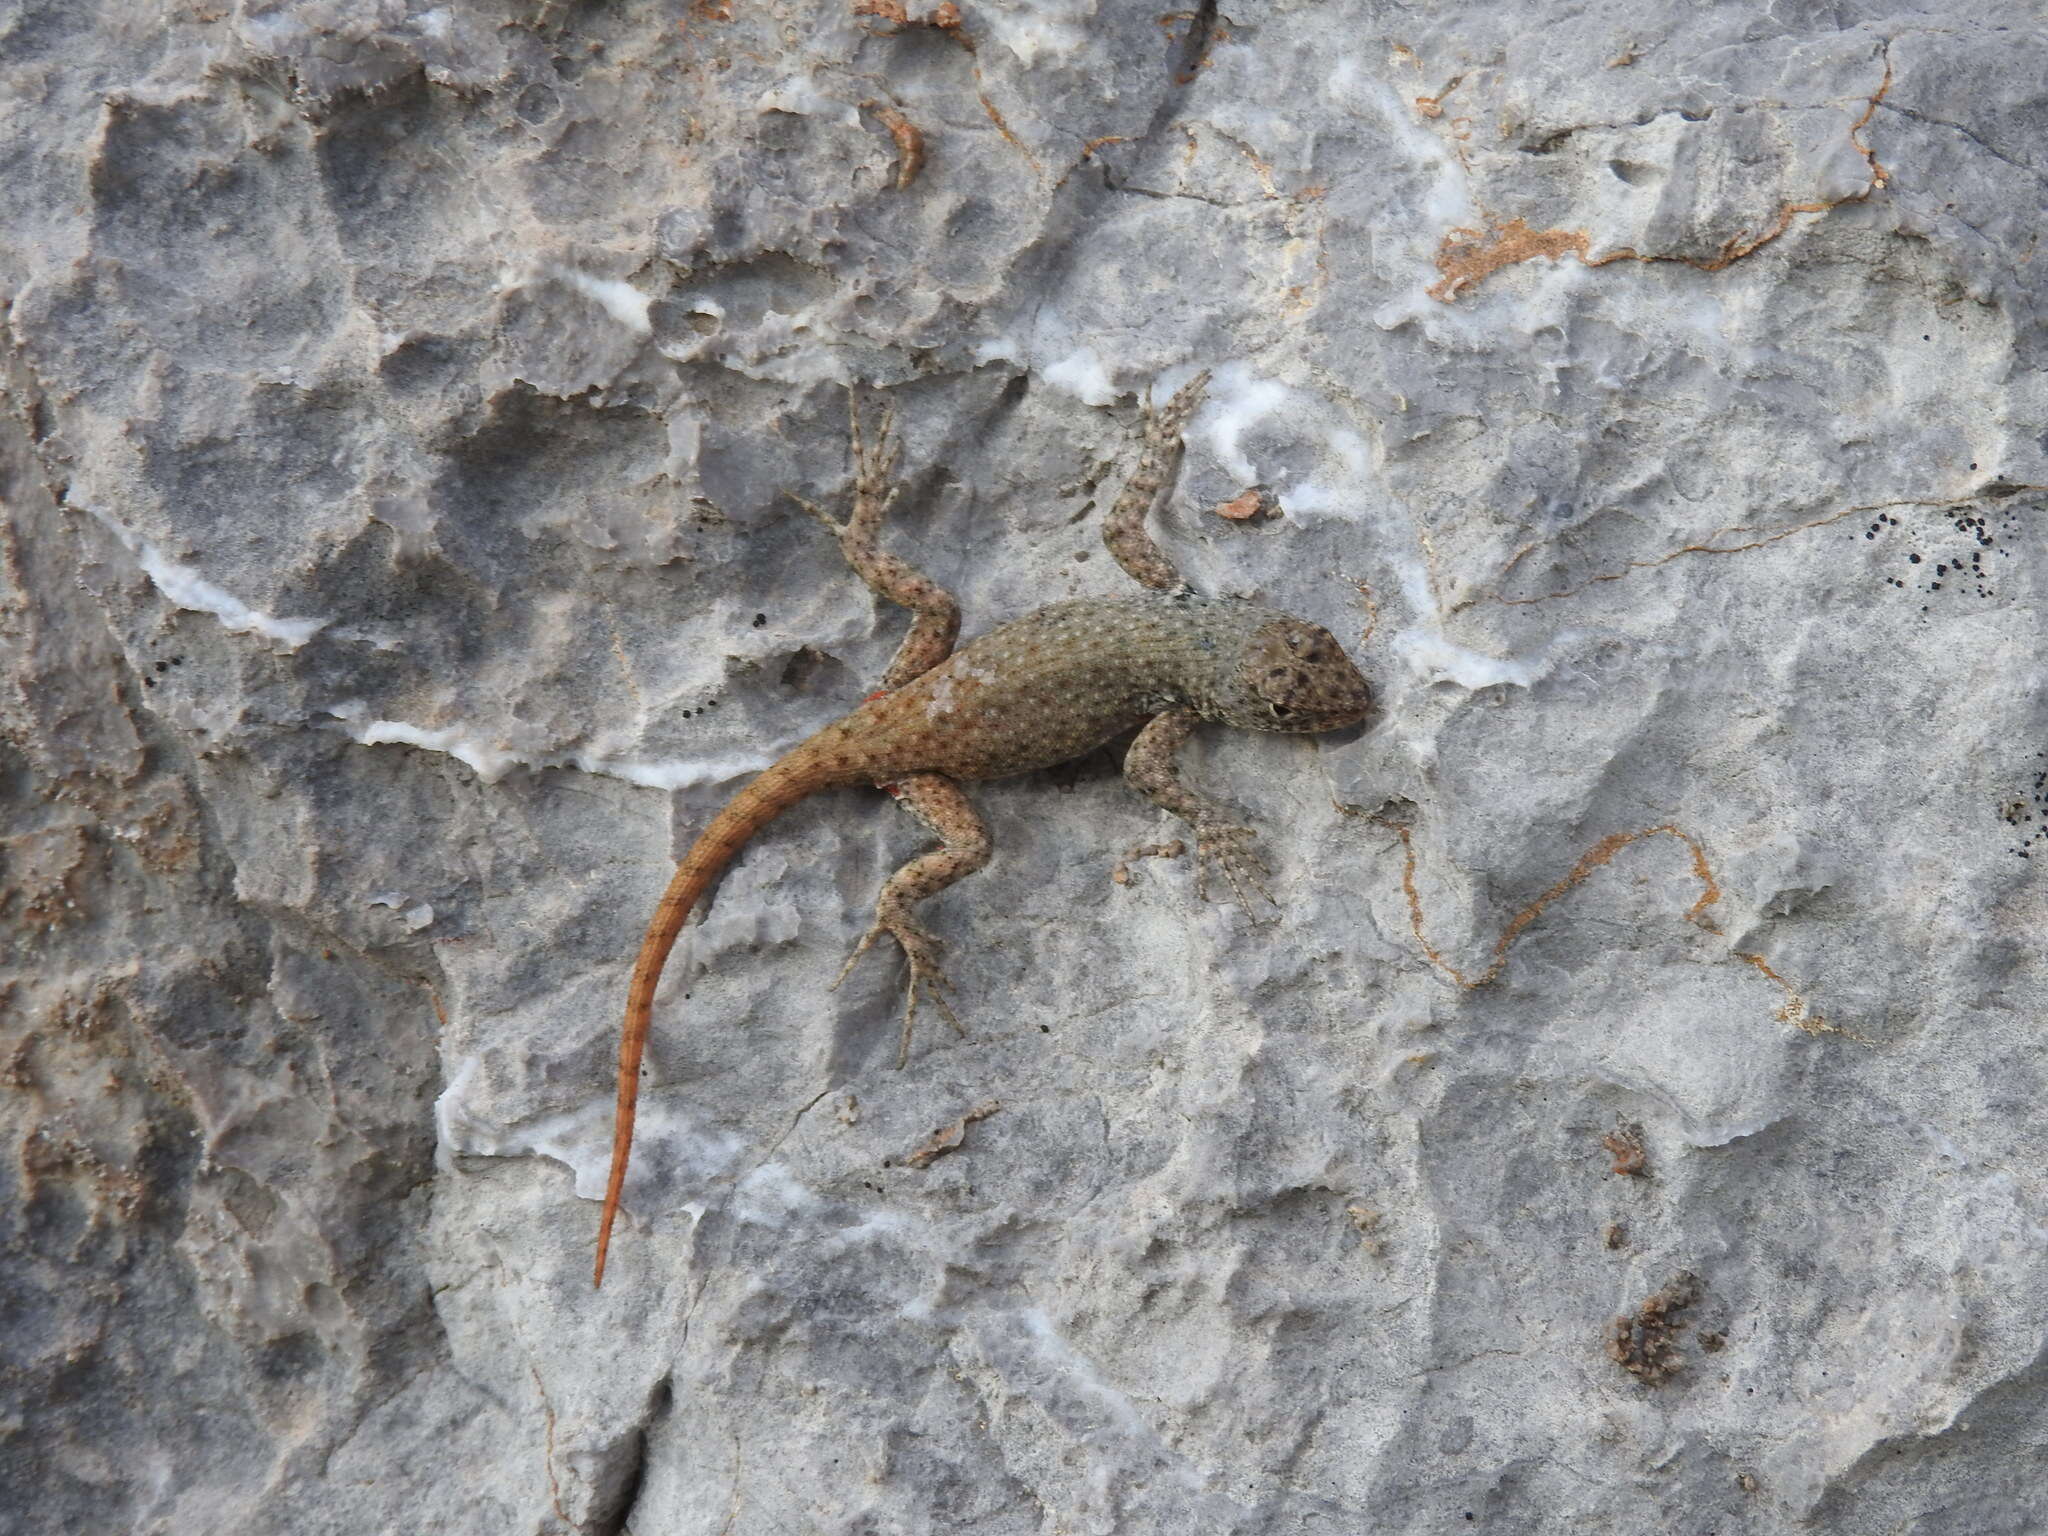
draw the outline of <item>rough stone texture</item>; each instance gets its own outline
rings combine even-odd
[[[234,1532],[2024,1532],[2048,1527],[2048,1135],[2041,1112],[2048,791],[2039,543],[2048,476],[2048,48],[2025,7],[1266,3],[1171,15],[1073,0],[965,0],[951,28],[819,5],[256,0],[163,8],[24,0],[0,10],[6,322],[0,971],[0,1530]],[[629,1221],[602,1294],[588,1285],[617,1020],[633,946],[674,854],[739,778],[860,698],[900,632],[783,493],[844,494],[846,380],[890,386],[908,445],[893,542],[963,594],[972,630],[1055,597],[1122,590],[1091,530],[1141,390],[1216,370],[1163,537],[1204,588],[1258,594],[1355,640],[1385,713],[1360,740],[1204,739],[1193,772],[1267,827],[1282,920],[1194,902],[1186,860],[1116,858],[1175,832],[1119,785],[1110,757],[980,790],[998,859],[936,907],[975,1039],[925,1033],[909,1072],[890,1071],[899,973],[879,959],[824,991],[883,874],[920,841],[879,795],[835,792],[785,819],[735,869],[663,998]],[[926,1169],[907,1154],[994,1099]],[[897,186],[901,124],[923,137],[922,174]],[[1251,489],[1276,517],[1214,517]]]

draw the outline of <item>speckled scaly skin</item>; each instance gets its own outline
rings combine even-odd
[[[1252,831],[1180,782],[1173,755],[1201,720],[1264,731],[1315,732],[1355,724],[1370,711],[1369,687],[1334,638],[1319,627],[1250,601],[1195,596],[1143,529],[1143,521],[1175,462],[1181,431],[1207,380],[1204,374],[1182,389],[1150,423],[1138,467],[1105,523],[1103,539],[1124,569],[1152,592],[1130,597],[1080,599],[1043,607],[952,651],[960,617],[953,597],[874,542],[893,496],[887,419],[871,455],[862,441],[858,409],[854,408],[855,506],[843,526],[811,508],[835,533],[850,563],[875,591],[914,611],[913,628],[884,677],[884,691],[794,748],[745,787],[710,823],[681,862],[651,921],[632,977],[621,1043],[614,1148],[597,1249],[595,1280],[600,1286],[631,1147],[640,1069],[661,969],[689,912],[754,832],[818,789],[862,783],[887,787],[938,835],[942,845],[905,865],[883,886],[874,923],[847,961],[847,969],[884,932],[903,947],[911,970],[898,1065],[906,1059],[919,1000],[929,1000],[959,1029],[947,1000],[937,941],[912,915],[913,905],[985,865],[991,851],[987,832],[956,782],[1007,776],[1067,761],[1142,723],[1125,761],[1128,781],[1196,830],[1200,887],[1211,869],[1221,869],[1242,903],[1263,890]]]

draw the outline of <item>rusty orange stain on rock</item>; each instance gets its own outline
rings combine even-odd
[[[1426,290],[1430,297],[1447,304],[1466,288],[1474,285],[1501,268],[1540,257],[1556,259],[1572,254],[1585,262],[1589,238],[1585,231],[1557,229],[1534,230],[1519,216],[1492,229],[1458,228],[1447,234],[1434,260],[1442,278]]]
[[[1503,267],[1540,257],[1556,260],[1571,255],[1591,269],[1621,261],[1681,263],[1707,273],[1719,273],[1785,234],[1798,215],[1826,213],[1836,208],[1865,201],[1889,184],[1890,174],[1862,136],[1892,85],[1891,65],[1886,55],[1882,80],[1848,131],[1849,142],[1864,161],[1870,176],[1863,187],[1840,198],[1783,202],[1761,233],[1732,235],[1713,258],[1643,252],[1623,246],[1596,256],[1588,256],[1589,236],[1584,230],[1532,229],[1521,216],[1483,228],[1457,228],[1444,237],[1435,260],[1441,279],[1426,290],[1431,297],[1445,304]],[[1428,99],[1417,98],[1418,109]]]

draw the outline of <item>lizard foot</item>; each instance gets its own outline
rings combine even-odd
[[[872,446],[864,439],[857,392],[849,388],[850,437],[855,467],[854,489],[857,500],[870,504],[894,500],[896,492],[891,485],[900,450],[894,435],[895,412],[893,399],[885,397],[876,424]]]
[[[1250,915],[1254,909],[1248,892],[1256,892],[1268,905],[1279,906],[1262,881],[1271,871],[1253,845],[1257,834],[1251,827],[1214,820],[1200,824],[1197,829],[1197,894],[1202,899],[1209,900],[1209,876],[1218,871],[1227,879],[1240,906]]]
[[[860,958],[885,932],[896,939],[910,965],[905,1012],[896,1065],[900,1071],[907,1063],[914,1025],[921,1001],[928,1001],[964,1039],[967,1033],[946,996],[951,989],[940,960],[942,941],[920,926],[906,921],[892,923],[878,920],[857,943],[831,988],[836,990]]]

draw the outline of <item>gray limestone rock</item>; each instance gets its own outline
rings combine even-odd
[[[0,1532],[603,1532],[2026,1532],[2048,1528],[2047,738],[2041,509],[2048,504],[2048,32],[2028,8],[1991,4],[1409,6],[1252,0],[1172,14],[1079,0],[754,5],[747,0],[248,0],[165,8],[26,0],[0,12],[3,365],[0,538]],[[1255,595],[1332,627],[1376,680],[1383,712],[1355,739],[1201,738],[1190,774],[1259,819],[1277,872],[1278,919],[1195,901],[1187,861],[1130,855],[1179,834],[1095,758],[979,791],[997,860],[935,903],[972,1039],[934,1030],[892,1071],[901,967],[876,956],[826,990],[878,884],[922,837],[872,792],[820,796],[763,835],[686,938],[659,1008],[636,1167],[606,1289],[588,1285],[619,1013],[634,946],[677,852],[740,780],[863,696],[901,632],[787,495],[844,499],[848,383],[888,390],[907,445],[891,543],[962,594],[970,629],[1124,582],[1094,538],[1143,395],[1215,371],[1161,535],[1200,587]],[[926,1167],[910,1154],[990,1101]]]

